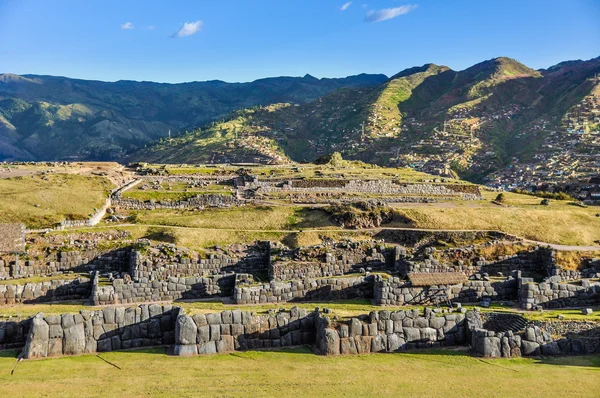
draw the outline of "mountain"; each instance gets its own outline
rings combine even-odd
[[[600,73],[600,58],[584,61],[568,61],[538,72],[510,58],[502,57],[485,61],[461,71],[455,71],[445,66],[429,64],[404,70],[381,84],[370,87],[345,87],[303,104],[282,103],[238,111],[226,120],[206,126],[170,140],[163,140],[133,154],[131,159],[158,162],[221,162],[250,161],[278,163],[292,161],[309,161],[338,150],[346,157],[384,165],[406,165],[441,175],[457,175],[477,180],[514,162],[526,162],[545,148],[548,136],[570,123],[575,109],[592,109],[587,105],[597,98],[598,79],[594,79],[595,74]],[[591,120],[598,117],[597,110],[590,110],[585,118]],[[586,122],[586,129],[596,128],[593,122]]]
[[[266,78],[247,83],[229,83],[214,81],[168,84],[128,81],[107,82],[84,80],[50,76],[0,74],[0,159],[42,160],[65,159],[96,160],[119,159],[126,153],[167,135],[170,130],[174,132],[202,125],[225,117],[234,110],[279,102],[304,103],[344,87],[377,86],[388,79],[385,75],[364,74],[337,79],[318,79],[311,76]]]

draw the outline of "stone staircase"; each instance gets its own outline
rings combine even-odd
[[[527,321],[523,316],[518,314],[498,313],[489,313],[487,321],[484,324],[484,328],[491,331],[500,332],[506,332],[511,331],[514,333],[518,332],[524,329],[527,323]]]

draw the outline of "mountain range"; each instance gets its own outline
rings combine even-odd
[[[234,110],[280,102],[304,103],[343,87],[371,86],[378,85],[388,79],[385,75],[365,74],[336,79],[318,79],[311,76],[267,78],[248,83],[228,83],[220,81],[195,82],[178,84],[165,84],[149,82],[119,81],[113,83],[48,76],[0,74],[0,159],[39,160],[71,159],[92,160],[112,160],[122,158],[126,153],[162,137],[167,137],[170,130],[174,133],[199,126],[227,116]]]
[[[541,150],[547,135],[577,124],[581,117],[579,110],[587,109],[590,97],[593,104],[600,92],[600,58],[562,62],[546,69],[534,70],[511,58],[501,57],[481,62],[461,71],[432,64],[407,69],[391,77],[366,74],[339,79],[317,79],[308,75],[301,78],[282,77],[259,80],[251,83],[226,83],[217,81],[176,85],[125,81],[108,83],[42,76],[0,75],[0,152],[6,158],[54,159],[58,158],[105,159],[173,163],[236,162],[284,163],[291,161],[311,161],[335,151],[341,152],[345,157],[383,165],[408,165],[439,174],[485,175],[514,161],[526,161]],[[599,127],[598,113],[590,113],[583,129],[595,131]]]

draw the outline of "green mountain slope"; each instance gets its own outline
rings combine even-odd
[[[169,84],[145,82],[121,81],[112,83],[47,76],[0,74],[0,160],[7,159],[119,159],[126,153],[167,135],[169,130],[175,132],[190,126],[202,125],[226,116],[237,109],[280,102],[304,103],[341,88],[378,85],[388,78],[383,75],[369,75],[365,74],[339,79],[317,79],[309,75],[300,78],[284,77],[263,79],[248,83],[228,83],[216,81]]]
[[[567,112],[580,104],[593,92],[595,85],[590,78],[600,71],[600,59],[568,62],[542,71],[536,71],[510,58],[496,58],[475,65],[462,71],[454,71],[446,67],[431,64],[404,70],[378,86],[367,88],[343,88],[304,104],[296,105],[285,103],[238,112],[227,120],[148,147],[134,154],[131,159],[159,162],[258,161],[264,162],[309,161],[328,153],[339,150],[346,157],[380,164],[407,165],[430,172],[446,175],[461,174],[474,180],[506,165],[516,158],[528,159],[539,150],[544,137],[552,131],[560,128]]]

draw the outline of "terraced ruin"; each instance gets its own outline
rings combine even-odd
[[[0,224],[3,234],[0,257],[0,350],[13,350],[20,360],[148,349],[164,350],[168,355],[179,356],[293,350],[303,346],[315,354],[330,356],[463,350],[476,357],[501,358],[600,355],[600,254],[596,247],[540,243],[499,229],[420,229],[408,215],[426,209],[452,210],[501,209],[522,213],[533,199],[522,195],[509,196],[510,205],[489,203],[497,196],[476,185],[398,169],[372,169],[357,163],[339,167],[306,165],[288,167],[240,165],[187,166],[133,165],[119,172],[125,177],[107,193],[103,207],[90,210],[89,218],[65,220],[36,229],[20,223]],[[543,207],[543,211],[558,213],[562,207]]]

